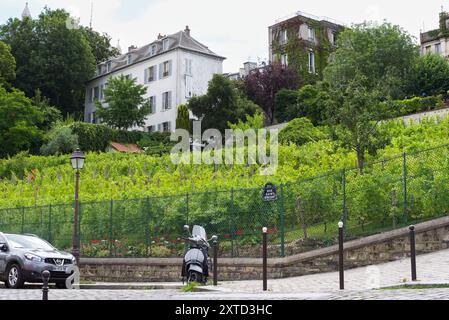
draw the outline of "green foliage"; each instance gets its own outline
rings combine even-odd
[[[8,45],[1,41],[0,42],[0,86],[9,86],[15,79],[16,75],[15,71],[16,67],[16,61],[11,53],[11,49]]]
[[[176,143],[170,140],[171,133],[165,132],[154,132],[149,134],[145,134],[141,140],[137,143],[140,148],[144,149],[146,154],[148,155],[161,156],[170,152]]]
[[[42,155],[68,154],[72,152],[78,148],[78,135],[73,134],[72,130],[68,127],[61,126],[57,126],[49,132],[46,139],[48,142],[42,146],[40,150]]]
[[[291,121],[279,134],[279,143],[284,144],[292,143],[300,146],[310,142],[316,142],[327,138],[326,134],[318,128],[313,125],[309,119],[305,118],[299,118]]]
[[[370,91],[375,90],[379,92],[381,96],[399,99],[404,97],[404,87],[409,71],[419,52],[411,36],[398,26],[384,22],[380,25],[369,23],[358,24],[344,30],[339,36],[338,47],[324,73],[324,78],[326,82],[336,87],[340,86],[345,87],[356,77],[360,76],[364,79],[362,85]]]
[[[215,74],[209,84],[207,93],[205,95],[191,98],[188,103],[188,107],[196,117],[202,120],[202,131],[213,128],[223,132],[228,128],[227,122],[236,123],[241,119],[245,119],[246,115],[253,115],[259,109],[257,105],[241,95],[240,91],[232,81],[221,75]]]
[[[187,284],[182,288],[182,292],[189,293],[187,292],[192,292],[194,291],[196,287],[200,286],[201,284],[197,282],[191,282]]]
[[[190,119],[189,111],[186,105],[181,105],[179,106],[178,107],[178,112],[176,122],[176,129],[182,129],[187,130],[190,134],[192,131],[192,127]]]
[[[245,131],[249,129],[251,129],[255,130],[264,128],[265,121],[265,117],[263,113],[261,111],[257,111],[253,116],[249,115],[246,115],[246,120],[245,122],[240,119],[239,120],[237,124],[233,124],[229,122],[228,123],[228,127],[233,130],[239,130]]]
[[[7,92],[3,87],[0,87],[0,144],[2,147],[0,151],[0,158],[5,157],[8,155],[12,156],[19,152],[28,150],[33,153],[37,153],[42,139],[43,133],[38,127],[43,121],[43,114],[37,108],[33,106],[31,100],[25,97],[23,93],[15,89],[11,92]]]
[[[55,107],[50,105],[50,100],[42,96],[41,91],[37,89],[33,98],[31,99],[34,106],[36,106],[43,114],[44,120],[39,128],[45,131],[49,131],[53,126],[55,124],[62,121],[62,115],[60,111]]]
[[[52,10],[46,7],[37,19],[9,19],[6,24],[0,27],[0,39],[10,46],[17,63],[16,79],[14,86],[24,91],[28,96],[32,96],[37,88],[41,89],[43,95],[51,100],[51,104],[57,106],[64,114],[71,113],[81,114],[84,103],[85,82],[93,76],[95,69],[95,59],[88,41],[81,29],[67,28],[66,22],[70,17],[69,13],[62,9]]]
[[[90,47],[95,58],[97,64],[105,61],[113,57],[118,56],[120,53],[117,48],[111,46],[111,37],[105,33],[101,34],[94,30],[89,27],[83,27],[80,29],[89,43]]]
[[[434,110],[444,108],[445,106],[442,95],[437,96],[421,97],[415,97],[408,99],[400,100],[396,100],[387,102],[387,107],[390,111],[392,117],[397,117],[404,116],[416,113]]]
[[[96,101],[97,114],[105,123],[114,128],[119,129],[126,130],[134,126],[141,127],[145,124],[145,117],[151,113],[151,103],[143,97],[145,96],[147,89],[144,85],[137,84],[135,79],[129,79],[122,75],[121,76],[109,79],[107,88],[104,89],[105,103],[108,107],[103,107],[103,105],[100,101]]]
[[[406,80],[406,91],[409,95],[426,96],[446,94],[449,89],[449,64],[445,57],[438,54],[426,54],[426,55],[418,57],[413,63]]]

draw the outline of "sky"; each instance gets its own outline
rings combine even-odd
[[[441,0],[428,0],[424,2],[400,0],[340,0],[336,1],[322,0],[305,1],[297,0],[134,0],[28,0],[30,10],[33,17],[37,16],[45,6],[52,8],[64,8],[80,20],[81,25],[89,25],[91,17],[91,6],[93,2],[92,27],[99,32],[105,32],[111,36],[113,46],[119,41],[123,52],[131,45],[142,46],[155,40],[158,34],[172,34],[184,29],[188,25],[194,38],[207,46],[216,53],[227,58],[223,63],[224,72],[237,72],[246,61],[262,61],[268,59],[268,27],[274,24],[276,20],[300,11],[321,17],[327,17],[340,21],[349,26],[353,23],[360,23],[364,21],[387,21],[401,26],[418,40],[421,29],[427,31],[438,27],[438,17],[442,5],[445,10],[449,11],[449,3]],[[20,17],[27,1],[17,0],[0,0],[0,25],[12,17]]]

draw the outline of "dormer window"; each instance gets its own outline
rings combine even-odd
[[[127,63],[128,65],[131,64],[132,61],[132,57],[130,53],[128,56],[127,54]]]
[[[102,65],[98,65],[97,68],[97,74],[100,75],[102,74]]]
[[[108,73],[111,72],[112,66],[112,62],[110,61],[108,62],[107,63],[107,71]]]
[[[308,40],[313,42],[314,40],[315,42],[315,32],[314,28],[310,27],[308,27]]]
[[[156,45],[151,45],[150,48],[150,55],[153,56],[156,54]]]
[[[163,42],[163,51],[167,51],[169,47],[170,43],[169,39],[164,39]]]

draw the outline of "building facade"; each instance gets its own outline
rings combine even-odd
[[[428,31],[420,34],[421,50],[422,55],[430,53],[434,53],[439,54],[449,60],[449,12],[441,12],[439,18],[439,28],[434,30]]]
[[[109,78],[122,75],[136,79],[137,83],[147,86],[146,98],[150,100],[152,107],[152,112],[146,119],[144,128],[134,128],[146,131],[175,131],[177,108],[180,104],[184,104],[193,96],[202,95],[207,92],[208,84],[214,74],[223,74],[223,57],[219,56],[191,37],[190,30],[187,26],[184,31],[166,36],[159,35],[157,40],[140,48],[130,47],[126,53],[98,65],[95,77],[88,82],[86,89],[86,96],[84,118],[86,122],[95,123],[102,123],[95,114],[95,100],[104,101],[104,89],[107,85]]]
[[[269,27],[269,58],[270,62],[279,62],[285,65],[289,65],[296,68],[301,78],[307,83],[311,83],[322,78],[322,72],[327,64],[331,52],[336,49],[336,43],[339,32],[344,28],[343,24],[331,19],[323,17],[322,18],[301,12],[297,12],[287,17],[277,20],[275,24]]]
[[[246,62],[243,64],[243,68],[240,68],[238,72],[232,73],[227,73],[223,75],[232,80],[240,80],[244,78],[246,76],[250,74],[250,72],[259,68],[258,64],[255,62]]]

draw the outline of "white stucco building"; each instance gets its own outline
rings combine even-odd
[[[439,16],[440,21],[439,28],[434,30],[428,31],[420,34],[421,48],[421,54],[424,55],[429,53],[433,53],[438,54],[449,60],[449,13],[442,11]]]
[[[95,114],[95,99],[104,100],[103,90],[107,84],[110,77],[125,75],[136,79],[138,83],[147,86],[146,98],[150,99],[153,108],[152,114],[147,117],[145,127],[139,129],[147,131],[174,131],[175,129],[178,106],[187,102],[190,97],[206,94],[208,85],[214,74],[222,74],[223,70],[222,66],[224,58],[214,53],[206,46],[191,37],[190,30],[187,26],[185,30],[166,36],[159,35],[157,40],[140,48],[130,47],[126,53],[98,65],[96,76],[87,83],[84,118],[86,122],[95,123],[102,122]]]

